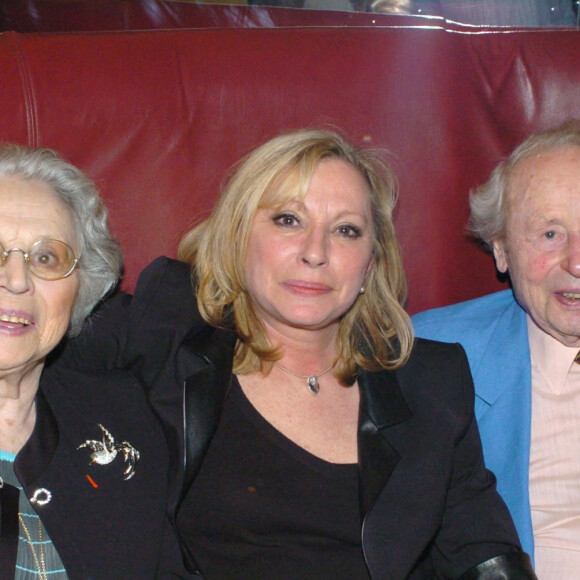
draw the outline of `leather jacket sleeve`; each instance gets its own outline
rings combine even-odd
[[[495,557],[467,570],[458,580],[537,580],[537,577],[532,568],[530,557],[526,553],[520,552],[514,552]]]

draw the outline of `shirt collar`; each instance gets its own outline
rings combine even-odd
[[[537,369],[544,378],[547,383],[554,391],[559,393],[563,391],[564,384],[570,371],[575,358],[579,351],[578,347],[569,347],[563,344],[556,339],[539,328],[533,321],[529,315],[526,314],[531,358]],[[578,365],[578,371],[580,371],[580,365]]]

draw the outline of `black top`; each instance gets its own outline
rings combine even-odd
[[[364,560],[361,545],[357,466],[353,464],[335,464],[319,459],[292,442],[273,427],[253,407],[234,378],[230,395],[226,401],[223,416],[195,483],[187,495],[178,516],[179,531],[207,579],[248,579],[275,578],[279,580],[300,578],[368,580],[369,576]]]
[[[372,580],[431,580],[435,578],[470,579],[504,578],[508,580],[536,579],[527,556],[522,554],[512,521],[496,490],[493,475],[486,471],[473,410],[474,394],[467,360],[460,346],[417,339],[408,363],[395,371],[359,372],[357,379],[360,396],[358,439],[359,507],[364,519],[360,531],[366,563]],[[174,261],[160,258],[142,273],[134,297],[120,296],[108,303],[94,319],[89,332],[76,339],[64,356],[68,364],[87,371],[118,366],[131,368],[147,386],[150,400],[168,438],[171,461],[169,493],[169,514],[185,523],[190,494],[197,483],[218,429],[222,430],[224,402],[232,383],[232,368],[236,335],[230,330],[210,327],[201,320],[193,298],[188,266]],[[185,545],[182,555],[190,571],[198,568]],[[246,446],[236,452],[238,472],[248,454]],[[220,522],[231,527],[235,514],[220,515]],[[212,481],[212,489],[218,494],[221,481]],[[181,533],[191,533],[182,526]]]

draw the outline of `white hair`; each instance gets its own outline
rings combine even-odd
[[[80,245],[79,290],[72,312],[68,336],[73,336],[79,333],[85,320],[94,308],[115,286],[119,278],[122,265],[122,253],[119,245],[109,230],[106,209],[93,182],[79,169],[63,160],[55,151],[45,148],[32,148],[3,143],[0,147],[0,176],[14,176],[27,180],[35,180],[44,184],[67,206],[73,219]]]

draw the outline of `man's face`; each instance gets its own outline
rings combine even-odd
[[[513,173],[508,194],[508,218],[505,238],[494,240],[494,253],[498,270],[509,273],[517,300],[540,328],[567,346],[580,346],[580,147],[571,147],[550,151],[521,161]]]

